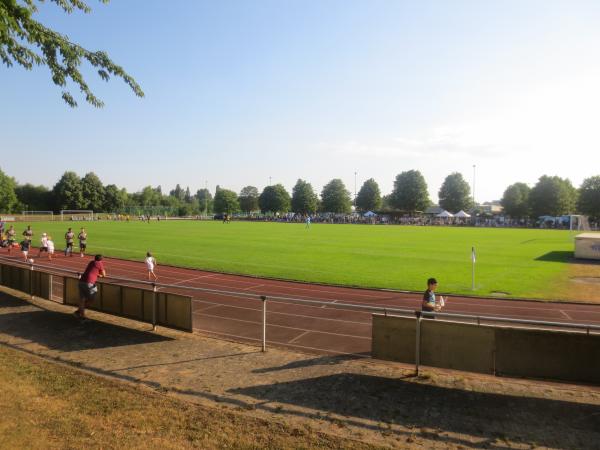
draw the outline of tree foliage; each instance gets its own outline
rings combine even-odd
[[[259,197],[259,193],[257,188],[253,186],[246,186],[240,191],[239,200],[240,207],[241,211],[246,213],[250,213],[259,209],[258,199]]]
[[[581,213],[596,218],[600,218],[600,176],[593,176],[584,180],[579,190],[578,208]]]
[[[11,213],[17,205],[18,203],[17,197],[15,191],[16,184],[13,178],[6,175],[0,169],[0,212]]]
[[[52,192],[46,187],[41,185],[37,186],[28,183],[24,185],[17,185],[15,188],[15,193],[20,204],[23,210],[40,211],[49,211],[53,209],[52,204]]]
[[[118,65],[114,63],[105,51],[91,51],[69,41],[68,37],[45,26],[33,18],[37,10],[37,4],[44,0],[0,0],[0,59],[8,68],[17,63],[29,71],[35,66],[44,65],[48,67],[54,84],[63,88],[62,98],[70,107],[76,107],[77,103],[67,88],[68,81],[74,83],[84,95],[87,102],[96,107],[103,107],[103,102],[93,94],[80,70],[81,63],[84,59],[95,69],[102,80],[107,81],[113,76],[123,79],[138,97],[143,97],[144,93],[138,83]],[[68,13],[78,10],[88,14],[91,10],[84,0],[50,0]],[[108,3],[108,0],[99,0],[103,3]]]
[[[350,213],[352,204],[351,200],[350,193],[346,188],[342,180],[340,179],[333,179],[323,187],[321,195],[321,210],[325,212],[338,213]]]
[[[211,194],[208,189],[199,189],[195,195],[198,206],[200,211],[202,211],[206,214],[213,211],[213,199]]]
[[[299,178],[292,190],[291,208],[294,213],[305,215],[312,214],[316,212],[318,205],[318,198],[313,189],[311,184]]]
[[[231,214],[239,211],[239,207],[238,196],[236,192],[229,190],[220,188],[215,192],[214,203],[214,211],[217,213],[222,214],[224,213]]]
[[[81,180],[75,172],[67,171],[62,176],[53,188],[52,192],[56,207],[56,210],[81,209],[85,208],[84,204]]]
[[[391,197],[392,206],[397,210],[408,212],[425,211],[431,204],[426,182],[420,171],[414,170],[408,170],[397,175],[394,184],[394,188]]]
[[[264,213],[285,213],[289,212],[291,205],[290,195],[282,184],[277,184],[275,185],[265,187],[259,197],[259,202],[260,210]]]
[[[356,197],[356,209],[363,212],[377,210],[381,209],[382,203],[381,193],[377,183],[372,177],[364,182]]]
[[[468,210],[472,205],[472,201],[470,197],[470,188],[468,184],[460,173],[455,172],[446,177],[438,193],[440,207],[450,212],[456,213],[461,210]]]
[[[518,182],[511,185],[505,190],[501,202],[504,209],[504,213],[513,218],[524,218],[530,216],[530,206],[529,197],[531,189],[527,184]]]
[[[85,175],[81,180],[83,200],[82,209],[88,209],[96,211],[100,211],[104,205],[104,201],[105,193],[103,184],[99,178],[95,173],[91,172]]]
[[[105,187],[104,192],[104,204],[102,210],[106,212],[116,212],[123,211],[128,201],[128,195],[125,189],[119,189],[115,184],[110,184]]]
[[[577,199],[577,192],[568,179],[564,179],[557,176],[549,176],[545,175],[540,177],[537,183],[531,190],[529,197],[532,216],[536,218],[543,215],[558,216],[575,212]]]

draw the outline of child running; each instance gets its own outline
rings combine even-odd
[[[30,247],[30,242],[26,237],[20,244],[20,248],[24,258],[25,263],[26,262],[28,262],[28,254]]]
[[[54,253],[55,246],[51,236],[48,236],[47,239],[47,243],[46,241],[47,246],[48,260],[52,261],[52,257]]]
[[[155,282],[158,278],[154,272],[154,269],[157,264],[156,259],[152,256],[151,252],[147,252],[147,254],[145,260],[148,272],[148,280],[150,281],[152,276],[154,279]]]

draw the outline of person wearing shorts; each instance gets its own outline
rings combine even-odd
[[[80,252],[80,257],[84,257],[87,245],[87,234],[84,228],[81,228],[81,230],[78,236]]]
[[[8,252],[10,255],[11,251],[11,250],[14,245],[16,241],[15,236],[16,236],[16,232],[13,227],[12,224],[7,232]]]
[[[52,257],[54,253],[55,248],[54,243],[51,236],[48,236],[47,239],[47,246],[48,260],[52,260]]]
[[[24,232],[22,234],[25,238],[26,239],[30,242],[32,241],[32,238],[34,234],[32,229],[30,225],[29,224],[26,230],[24,230]]]
[[[38,258],[40,257],[42,252],[48,252],[48,246],[47,241],[48,243],[48,238],[46,233],[42,233],[42,235],[40,243],[40,247],[38,253]]]
[[[157,276],[154,272],[154,269],[157,264],[156,259],[152,256],[151,252],[147,252],[147,257],[146,255],[145,262],[147,267],[148,275],[148,280],[150,281],[152,276],[153,277],[155,282],[158,278]]]
[[[104,265],[102,261],[103,259],[102,255],[97,254],[94,259],[95,260],[89,262],[78,283],[79,293],[80,298],[79,307],[73,314],[80,319],[85,319],[85,310],[94,300],[97,293],[97,289],[96,282],[99,277],[106,277],[106,273]]]
[[[24,258],[25,263],[26,262],[28,262],[28,254],[30,247],[30,241],[26,239],[22,239],[24,240],[20,243],[20,248]]]
[[[74,233],[72,230],[72,228],[68,228],[68,230],[65,234],[66,247],[64,252],[65,256],[70,255],[71,257],[73,256],[72,252],[73,252],[74,237],[75,237]]]

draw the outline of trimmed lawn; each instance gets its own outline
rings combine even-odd
[[[70,225],[76,233],[83,224],[88,230],[88,252],[124,258],[142,260],[147,250],[152,250],[159,263],[234,273],[343,285],[420,291],[424,289],[427,277],[438,277],[441,292],[460,294],[495,295],[549,299],[555,298],[567,281],[569,261],[573,254],[573,239],[569,231],[477,228],[346,225],[312,224],[309,230],[302,224],[252,222],[190,221],[153,221],[149,224],[137,221],[127,222],[33,222],[34,244],[39,246],[39,237],[43,230],[52,234],[58,251],[64,244],[63,236]],[[471,290],[471,246],[476,248],[476,290]],[[16,228],[19,235],[26,225],[18,223]]]

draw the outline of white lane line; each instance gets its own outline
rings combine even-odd
[[[197,308],[194,312],[193,310],[193,314],[199,313],[212,309],[220,307],[222,305],[216,304],[210,306],[198,309]]]
[[[303,328],[284,326],[285,325],[267,324],[267,327],[273,327],[286,329],[298,331],[302,331],[317,332],[323,334],[345,337],[360,339],[364,339],[371,340],[371,337],[366,337],[339,333],[331,332],[316,330],[308,330]],[[207,314],[202,317],[210,317],[214,318],[234,321],[238,322],[254,324],[258,325],[262,325],[262,322],[258,321],[254,321],[232,318],[231,318]]]
[[[328,303],[334,304],[338,301],[336,300],[334,300]],[[329,305],[322,305],[321,308],[325,308]]]
[[[255,285],[245,288],[240,289],[238,290],[245,291],[255,289],[266,285],[262,284],[257,284],[259,285]]]
[[[288,341],[288,344],[290,344],[296,341],[304,336],[309,333],[309,331],[305,331],[294,338],[292,340]]]
[[[291,316],[295,318],[306,318],[310,319],[330,321],[353,324],[360,325],[370,325],[372,322],[362,322],[345,320],[339,319],[327,318],[315,316],[303,315],[295,313],[291,313],[272,311],[268,311],[268,315],[276,315]],[[222,304],[217,303],[212,305],[214,306],[227,307],[231,308],[240,309],[258,312],[262,312],[262,308],[258,309],[254,308]],[[202,301],[204,303],[210,303],[212,302]],[[199,310],[197,310],[192,314],[196,314]]]
[[[572,317],[567,314],[564,310],[560,310],[561,313],[569,320],[575,320]]]

